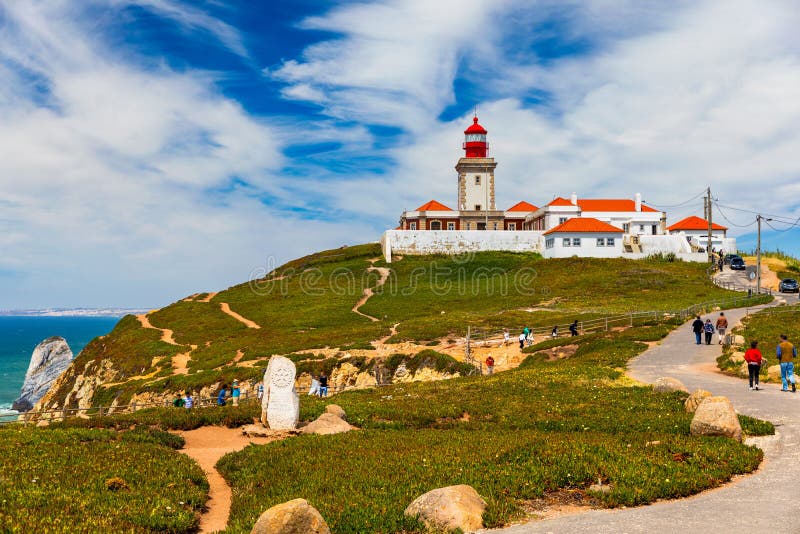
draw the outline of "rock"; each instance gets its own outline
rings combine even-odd
[[[456,485],[433,490],[415,499],[406,509],[404,515],[412,517],[417,517],[431,529],[438,529],[451,530],[460,529],[466,532],[474,531],[483,527],[482,515],[486,507],[486,503],[471,485]]]
[[[588,489],[588,491],[603,494],[607,494],[611,492],[611,485],[604,485],[599,483],[597,484],[592,484]]]
[[[251,534],[330,534],[330,529],[319,512],[304,499],[296,499],[274,506],[263,512],[251,530]]]
[[[344,362],[332,370],[329,380],[329,387],[334,391],[340,391],[346,388],[355,386],[357,382],[357,378],[359,373],[359,369],[349,362]]]
[[[326,406],[325,411],[338,417],[342,419],[346,419],[346,414],[343,408],[338,405],[334,404],[330,404]]]
[[[354,428],[349,424],[338,416],[331,413],[322,413],[316,420],[301,428],[300,431],[305,434],[317,434],[324,435],[348,432]]]
[[[69,366],[73,358],[73,354],[65,339],[61,337],[49,337],[36,346],[32,354],[29,366],[26,373],[20,396],[12,405],[12,409],[20,412],[29,411],[39,400],[43,398],[53,383]]]
[[[274,430],[291,430],[297,427],[299,416],[299,397],[294,387],[296,372],[295,364],[289,359],[282,356],[274,355],[270,359],[264,375],[264,393],[262,401],[262,421]]]
[[[653,388],[654,392],[661,393],[667,393],[676,391],[680,391],[688,393],[688,389],[678,380],[674,378],[670,377],[661,377],[656,380]]]
[[[698,435],[725,436],[741,441],[742,435],[741,427],[736,413],[729,399],[723,396],[713,396],[707,398],[698,406],[696,410],[690,426],[690,431],[692,435]]]
[[[746,362],[741,362],[741,363],[738,370],[738,376],[747,377],[749,377],[749,367],[748,369],[749,364],[745,361]]]
[[[731,335],[730,343],[731,345],[740,346],[744,346],[745,344],[745,339],[743,336],[739,335]]]
[[[781,374],[780,365],[772,365],[768,367],[767,373],[767,377],[770,381],[774,381],[781,382]]]
[[[277,430],[264,427],[260,422],[241,427],[242,434],[251,438],[283,438],[299,434],[300,430],[295,429],[285,430]]]
[[[377,382],[376,377],[372,373],[366,372],[362,372],[358,374],[355,385],[356,388],[366,388],[373,387],[377,386]]]
[[[737,364],[745,361],[744,356],[744,352],[739,351],[735,351],[730,357],[730,361]]]
[[[706,399],[712,396],[711,392],[702,389],[698,389],[692,392],[685,402],[685,409],[687,413],[694,413],[699,405]]]

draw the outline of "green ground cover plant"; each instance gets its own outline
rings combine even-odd
[[[249,366],[250,360],[329,347],[345,351],[372,348],[371,342],[387,337],[389,343],[412,341],[435,348],[438,339],[464,337],[468,326],[483,336],[500,334],[504,328],[517,333],[523,326],[546,327],[637,310],[677,310],[699,302],[724,299],[739,295],[710,284],[703,265],[683,262],[569,258],[546,260],[533,253],[482,253],[466,256],[410,256],[386,265],[377,243],[326,251],[292,261],[262,279],[235,286],[216,294],[209,302],[180,301],[149,315],[152,325],[173,330],[178,347],[161,342],[158,330],[143,329],[135,317],[125,317],[109,335],[92,341],[78,357],[68,377],[53,391],[51,405],[60,407],[80,374],[96,374],[101,363],[117,373],[112,386],[99,388],[93,406],[107,406],[114,398],[126,402],[136,393],[194,390],[234,378],[249,379],[257,377],[263,365]],[[189,345],[196,345],[188,362],[188,374],[172,376],[171,356],[188,350]],[[250,328],[221,311],[220,303],[228,303],[233,311],[261,325],[259,329]],[[367,287],[376,292],[360,309],[379,321],[372,321],[351,311]],[[385,286],[377,288],[379,274],[370,268],[390,268],[390,276]],[[154,361],[162,368],[156,376],[132,380],[151,371]],[[238,350],[242,353],[241,361],[234,363]],[[300,361],[301,367],[320,367]]]
[[[570,339],[579,348],[570,358],[547,362],[532,354],[519,369],[488,376],[467,377],[438,382],[414,383],[340,393],[334,400],[346,410],[348,420],[363,430],[334,436],[303,436],[226,455],[217,466],[235,490],[229,532],[248,532],[260,513],[269,506],[302,496],[318,508],[334,532],[419,532],[421,526],[403,516],[403,509],[418,495],[437,487],[463,483],[473,485],[489,504],[483,519],[487,526],[500,526],[522,515],[523,502],[562,488],[584,490],[599,478],[612,487],[611,493],[593,495],[604,506],[636,505],[691,494],[721,484],[735,474],[753,471],[762,459],[762,451],[728,439],[689,436],[690,415],[683,408],[684,393],[654,394],[651,387],[631,386],[621,375],[627,361],[647,347],[640,340],[660,339],[669,331],[662,326],[649,326]],[[302,418],[309,421],[321,413],[328,400],[302,397]],[[754,435],[773,432],[771,425],[743,417],[745,431]]]
[[[181,438],[145,428],[119,433],[110,430],[71,428],[26,428],[16,424],[0,428],[0,455],[7,459],[0,474],[0,531],[11,533],[44,532],[63,533],[86,532],[195,532],[198,525],[198,513],[206,501],[208,485],[202,470],[187,457],[172,450],[183,444]]]

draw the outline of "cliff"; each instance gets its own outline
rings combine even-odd
[[[12,404],[12,409],[22,412],[30,410],[47,392],[55,381],[69,366],[73,358],[73,354],[65,339],[60,337],[50,337],[43,341],[34,349],[19,398]]]

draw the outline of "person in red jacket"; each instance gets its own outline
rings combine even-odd
[[[759,375],[763,359],[761,352],[757,347],[759,342],[755,341],[752,341],[749,349],[745,353],[744,357],[748,364],[749,378],[750,390],[759,390]]]

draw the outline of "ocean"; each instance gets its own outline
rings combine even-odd
[[[19,395],[33,350],[43,340],[52,336],[60,336],[66,339],[75,357],[94,337],[106,334],[111,331],[120,318],[116,317],[44,317],[22,316],[0,316],[0,415],[9,415],[10,406]]]

